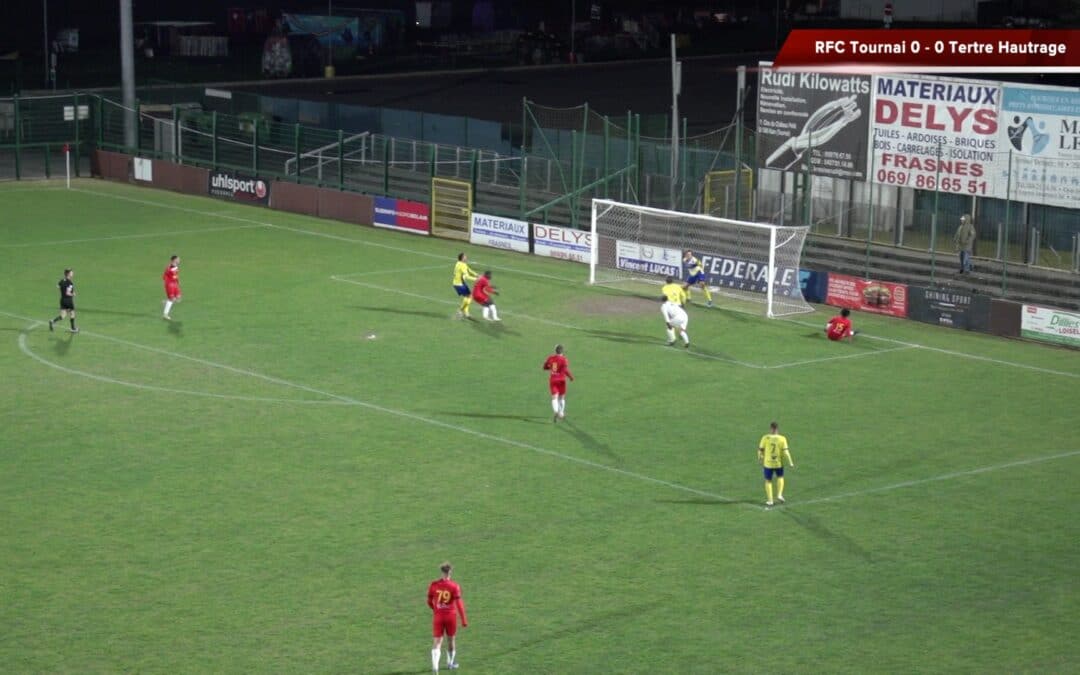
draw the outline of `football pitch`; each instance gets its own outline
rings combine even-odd
[[[657,301],[586,283],[587,266],[123,185],[82,179],[69,191],[49,183],[0,183],[0,361],[4,398],[0,448],[0,672],[288,672],[421,673],[430,671],[430,615],[424,595],[444,559],[454,563],[471,622],[458,636],[462,673],[1077,672],[1080,624],[1080,439],[1080,353],[874,316],[854,317],[863,334],[852,344],[829,344],[822,334],[828,308],[782,320],[765,320],[759,307],[720,298],[716,308],[690,307],[691,350],[667,347]],[[451,271],[460,250],[477,270],[492,269],[502,324],[456,319]],[[789,440],[796,467],[787,472],[786,504],[767,511],[756,445],[774,419]],[[563,343],[572,371],[565,421],[553,424],[543,360]],[[63,268],[73,267],[80,334],[50,329]],[[173,253],[180,254],[183,299],[162,321],[162,271]]]

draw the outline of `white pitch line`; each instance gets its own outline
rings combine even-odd
[[[1080,378],[1080,373],[1074,373],[1003,360],[952,350],[899,340],[880,336],[870,335],[860,332],[860,337],[899,345],[910,348],[916,348],[948,355],[987,362],[1054,375],[1075,378]],[[780,319],[795,324],[815,328],[820,325],[789,319]]]
[[[448,258],[444,255],[398,246],[369,241],[300,228],[250,219],[225,213],[205,211],[164,203],[73,187],[72,191],[104,198],[113,198],[140,204],[172,209],[200,215],[245,222],[269,228],[350,243],[443,260]],[[574,280],[559,276],[501,266],[492,265],[493,269],[573,284]],[[478,266],[480,261],[474,261]]]
[[[191,234],[208,233],[258,228],[265,227],[260,225],[240,225],[226,227],[183,230],[168,232],[110,236],[78,239],[61,240],[13,244],[1,244],[0,248],[23,248],[41,246],[63,245],[68,244],[134,239],[168,237]]]
[[[80,334],[98,338],[155,353],[174,357],[198,363],[312,393],[389,415],[469,435],[496,443],[527,450],[577,464],[708,498],[723,501],[735,501],[728,497],[642,474],[602,464],[535,445],[460,426],[406,411],[387,407],[359,399],[332,393],[253,371],[148,346],[96,333],[81,330]],[[36,319],[1,311],[2,315],[40,324]]]
[[[943,481],[964,476],[975,475],[1011,468],[1036,464],[1080,455],[1080,449],[1074,451],[1015,461],[968,470],[948,473],[928,478],[908,481],[880,487],[846,493],[787,504],[783,508],[787,509],[821,503],[831,502],[861,496]]]
[[[208,216],[239,221],[306,235],[326,238],[360,245],[380,248],[422,256],[443,259],[442,255],[408,248],[344,237],[322,232],[258,221],[238,216],[197,210],[165,203],[133,198],[122,195],[79,188],[70,188],[73,191],[105,198],[117,199]],[[865,338],[889,342],[906,346],[920,348],[957,357],[983,361],[1000,365],[1074,378],[1080,378],[1080,373],[1061,371],[962,352],[870,335],[862,334]],[[496,269],[573,284],[574,280],[559,276],[501,267],[492,266]],[[819,328],[819,324],[812,324],[791,319],[778,319],[798,325]],[[731,311],[741,311],[733,307]],[[755,316],[759,316],[749,312],[743,312]]]
[[[341,281],[346,281],[345,277],[374,276],[395,273],[399,274],[409,272],[424,271],[436,269],[444,269],[448,266],[444,265],[437,265],[416,267],[395,269],[388,269],[373,271],[342,274],[336,275],[332,275],[330,278]]]
[[[768,369],[779,369],[839,360],[851,359],[878,355],[898,351],[918,348],[914,345],[909,346],[900,346],[892,348],[881,349],[863,352],[811,359],[774,365],[762,366]]]
[[[44,365],[70,375],[78,376],[105,383],[136,389],[176,395],[180,395],[249,402],[286,404],[325,405],[350,405],[349,403],[333,400],[280,399],[276,398],[222,394],[200,391],[171,388],[126,381],[66,367],[48,360],[34,352],[28,345],[26,339],[27,333],[42,325],[40,322],[36,322],[18,336],[18,346],[23,353],[38,362]]]
[[[431,302],[456,306],[458,302],[431,297],[402,290],[370,283],[341,278],[337,276],[331,276],[331,280],[402,295]],[[504,311],[503,314],[509,317],[515,317],[573,330],[588,332],[588,330],[577,326],[532,316],[516,312]]]

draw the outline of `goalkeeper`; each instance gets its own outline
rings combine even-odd
[[[684,252],[683,263],[686,270],[686,281],[684,285],[684,291],[685,289],[688,302],[691,297],[691,286],[696,285],[702,289],[706,299],[706,306],[712,307],[712,296],[707,284],[705,274],[702,266],[698,258],[694,256],[693,252],[689,249]]]

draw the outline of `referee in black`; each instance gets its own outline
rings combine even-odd
[[[74,272],[69,268],[64,270],[64,276],[58,283],[60,294],[60,312],[58,316],[48,322],[50,331],[54,331],[54,325],[66,318],[70,318],[71,333],[78,333],[79,329],[76,327],[75,318],[76,314],[74,302],[75,290],[74,283],[72,279]]]

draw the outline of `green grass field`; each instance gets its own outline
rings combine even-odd
[[[472,623],[459,634],[461,673],[958,673],[1077,672],[1080,621],[1080,442],[1074,436],[1080,401],[1080,353],[883,318],[856,316],[864,335],[854,344],[829,344],[820,333],[827,309],[786,320],[767,320],[725,300],[718,309],[691,308],[692,352],[667,347],[656,304],[585,284],[585,266],[465,246],[477,268],[494,270],[503,324],[457,321],[449,271],[462,245],[105,182],[78,181],[71,192],[46,183],[0,184],[0,365],[4,397],[0,450],[0,672],[427,673],[431,617],[423,596],[443,559],[454,562]],[[787,505],[767,511],[755,446],[773,418],[790,440],[797,467],[788,473]],[[542,362],[557,341],[564,343],[578,381],[570,385],[566,423],[553,424]],[[63,267],[74,267],[81,335],[48,331]],[[182,255],[183,300],[163,322],[160,274],[172,252]]]

